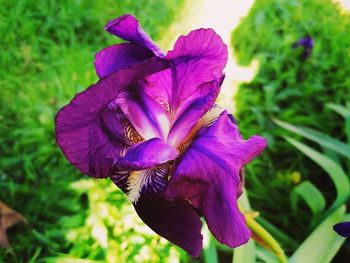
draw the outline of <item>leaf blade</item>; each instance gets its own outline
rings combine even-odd
[[[345,206],[341,206],[326,218],[306,239],[292,256],[289,262],[292,263],[311,263],[309,262],[327,263],[331,262],[331,261],[338,251],[343,243],[344,243],[345,239],[339,236],[332,230],[332,226],[338,222],[342,221],[344,217],[345,211]]]

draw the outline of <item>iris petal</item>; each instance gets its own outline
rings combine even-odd
[[[125,156],[115,160],[116,165],[121,168],[132,171],[145,169],[162,164],[175,159],[178,154],[178,152],[175,148],[168,144],[164,143],[161,139],[157,138],[152,138],[152,139],[136,144],[127,149]]]
[[[179,145],[185,139],[201,117],[211,108],[212,108],[214,104],[220,88],[221,80],[215,80],[208,83],[205,83],[198,87],[198,91],[201,95],[193,100],[188,100],[182,104],[179,110],[176,115],[174,124],[172,126],[168,138],[168,143],[172,145]]]
[[[69,161],[84,173],[96,177],[107,177],[111,171],[113,164],[112,159],[122,151],[121,141],[107,133],[105,125],[100,125],[103,120],[103,113],[106,109],[112,100],[116,98],[121,91],[126,89],[130,84],[141,78],[167,67],[167,63],[161,59],[155,57],[143,63],[137,64],[129,68],[120,70],[99,81],[97,84],[91,86],[86,90],[77,95],[71,102],[60,110],[56,117],[56,139],[58,144]]]
[[[168,52],[166,59],[170,61],[171,69],[158,72],[147,77],[148,86],[145,88],[146,92],[161,104],[166,106],[171,113],[174,121],[179,117],[179,112],[184,110],[194,101],[204,96],[208,91],[204,86],[213,81],[217,81],[221,82],[223,79],[223,70],[227,61],[227,47],[222,41],[220,37],[211,29],[200,29],[192,31],[187,36],[181,36],[177,41],[173,50]],[[214,86],[211,88],[218,90],[219,87]],[[185,108],[180,106],[186,104]]]
[[[245,223],[244,217],[237,207],[237,199],[240,192],[240,172],[243,166],[259,154],[260,154],[266,145],[266,140],[258,136],[253,136],[246,141],[242,139],[237,127],[229,118],[227,112],[223,112],[217,121],[209,127],[203,128],[199,131],[197,136],[181,158],[165,192],[166,196],[170,198],[182,198],[190,200],[192,205],[200,211],[206,219],[209,228],[218,241],[232,247],[238,246],[247,242],[250,236],[250,232]]]
[[[159,137],[165,139],[168,133],[170,126],[170,122],[168,113],[165,110],[160,104],[146,93],[144,92],[142,88],[145,85],[139,84],[139,87],[135,89],[131,92],[125,92],[121,93],[118,97],[113,103],[113,105],[118,107],[121,109],[138,132],[144,139],[149,139],[155,137]]]
[[[152,51],[155,55],[160,57],[164,57],[161,51],[147,34],[143,30],[139,24],[136,18],[130,15],[124,15],[108,22],[105,28],[108,32],[117,36],[125,40],[135,44],[139,45],[148,49]]]
[[[189,99],[194,99],[201,96],[200,88],[201,84],[222,78],[223,73],[222,73],[227,61],[227,47],[219,36],[211,29],[199,29],[190,32],[188,35],[180,37],[176,42],[173,50],[168,52],[166,58],[171,62],[172,80],[172,95],[170,103],[171,108],[177,108],[185,101]]]
[[[126,91],[119,94],[115,101],[111,103],[110,107],[120,108],[121,110],[127,117],[133,126],[142,137],[147,140],[156,137],[161,137],[160,131],[156,121],[153,116],[152,112],[147,107],[143,100],[138,93]]]
[[[132,66],[133,64],[142,62],[150,58],[154,55],[151,51],[141,46],[129,43],[123,43],[107,47],[100,51],[95,55],[95,59],[94,63],[97,75],[102,78],[120,69]]]
[[[201,222],[198,215],[188,202],[184,200],[176,200],[170,201],[154,195],[143,195],[134,206],[140,218],[154,231],[171,242],[179,246],[195,257],[199,256],[202,247]]]
[[[147,169],[136,171],[132,171],[127,179],[127,183],[126,192],[130,201],[133,203],[137,203],[141,195],[150,194],[157,194],[161,195],[164,191],[168,183],[168,179],[170,167],[170,164],[164,162],[163,164]]]

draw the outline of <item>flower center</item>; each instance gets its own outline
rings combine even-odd
[[[161,194],[165,189],[171,177],[171,173],[174,167],[168,162],[152,168],[136,171],[131,171],[127,179],[127,192],[128,198],[131,202],[136,203],[140,197],[140,195],[146,193],[150,193]],[[220,107],[216,105],[208,111],[197,123],[189,133],[182,143],[179,144],[177,148],[181,154],[185,152],[195,138],[196,135],[200,129],[204,127],[208,127],[212,125],[223,111],[224,110]]]

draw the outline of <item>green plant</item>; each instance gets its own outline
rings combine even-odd
[[[248,65],[254,60],[259,61],[259,70],[252,82],[242,84],[236,97],[237,111],[237,120],[246,137],[256,133],[261,134],[269,140],[269,146],[263,156],[247,167],[247,175],[246,186],[250,200],[256,210],[260,211],[264,220],[259,220],[265,228],[270,229],[277,240],[282,242],[288,255],[296,249],[296,244],[302,242],[310,230],[308,223],[324,206],[321,195],[316,204],[298,202],[301,193],[307,192],[303,188],[311,189],[310,184],[305,183],[294,191],[290,197],[290,191],[301,181],[309,181],[317,185],[327,204],[336,193],[331,186],[331,179],[325,178],[323,169],[283,140],[281,136],[286,134],[285,130],[277,128],[272,121],[274,117],[316,129],[339,139],[344,139],[345,135],[338,132],[344,126],[341,117],[333,115],[331,111],[323,106],[331,100],[335,103],[344,105],[349,101],[350,61],[347,48],[350,44],[350,36],[345,33],[350,24],[350,16],[343,13],[332,0],[318,0],[314,1],[298,0],[286,1],[263,0],[256,1],[250,11],[232,35],[232,42],[237,60],[241,65]],[[306,36],[312,36],[315,44],[310,57],[304,60],[300,58],[302,48],[292,49],[293,43]],[[291,204],[300,209],[290,210]],[[313,210],[308,210],[308,205],[313,205]],[[292,229],[290,222],[295,223]]]
[[[336,195],[335,199],[327,208],[325,203],[327,199],[313,182],[306,180],[302,182],[294,188],[293,192],[301,197],[313,212],[313,216],[310,222],[310,229],[316,228],[313,232],[302,244],[291,258],[291,262],[330,262],[337,252],[344,241],[344,238],[338,237],[332,229],[332,225],[338,222],[349,220],[350,215],[345,215],[345,204],[348,202],[350,194],[350,182],[349,177],[346,173],[350,159],[350,144],[342,142],[325,134],[309,128],[297,126],[279,120],[275,119],[273,121],[279,126],[287,130],[312,141],[324,150],[322,152],[288,136],[282,135],[287,141],[320,166],[329,176],[335,187]],[[350,109],[334,104],[328,104],[325,106],[337,112],[343,116],[345,120],[345,132],[349,142],[349,125]],[[320,246],[320,239],[324,249],[315,249]],[[345,162],[340,158],[345,158]]]

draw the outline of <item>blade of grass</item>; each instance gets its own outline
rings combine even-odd
[[[328,173],[332,180],[335,186],[337,194],[336,200],[334,202],[331,209],[335,209],[342,205],[348,199],[350,191],[349,181],[341,166],[328,157],[322,154],[308,146],[293,139],[287,136],[283,136],[288,142],[298,149],[315,162]]]
[[[342,155],[350,159],[350,145],[347,144],[339,141],[317,131],[308,128],[302,127],[298,127],[288,123],[275,119],[272,120],[279,126],[290,131],[302,136],[315,142],[322,146],[330,149],[341,155]]]
[[[327,103],[329,104],[326,104],[326,108],[327,107],[333,110],[344,117],[345,118],[350,118],[350,109],[343,107],[343,106],[331,103]]]
[[[327,107],[333,110],[339,114],[342,115],[345,120],[345,130],[347,137],[347,141],[349,145],[350,143],[350,109],[344,107],[340,105],[329,103],[330,104],[326,104],[326,108]]]
[[[298,199],[298,197],[300,197],[304,200],[311,210],[314,215],[319,213],[323,211],[325,209],[326,203],[325,199],[323,195],[316,186],[309,181],[303,181],[302,183],[295,187],[292,191],[291,197],[292,205],[292,206],[295,210],[297,205]]]
[[[340,248],[343,243],[344,243],[345,239],[339,236],[333,231],[332,226],[337,223],[342,221],[344,217],[345,211],[345,206],[342,206],[328,216],[306,239],[292,256],[290,259],[289,263],[311,263],[309,262],[326,263],[330,262]]]

